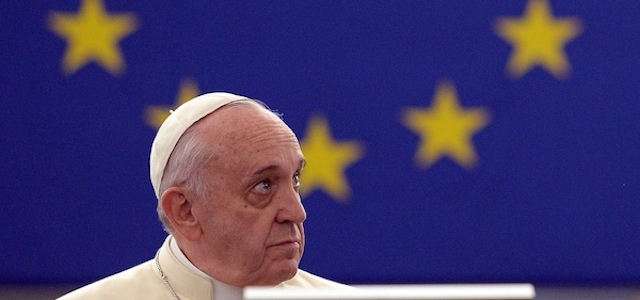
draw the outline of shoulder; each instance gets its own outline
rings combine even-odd
[[[152,261],[148,261],[139,265],[115,274],[75,290],[58,299],[64,300],[85,299],[153,299],[155,294],[164,294],[168,291],[159,277],[153,270],[153,265]]]
[[[290,280],[284,282],[284,287],[291,287],[314,288],[352,288],[348,286],[337,282],[335,282],[330,280],[310,273],[299,268],[296,275]]]

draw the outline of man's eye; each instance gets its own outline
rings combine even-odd
[[[258,183],[254,188],[260,192],[267,192],[271,185],[269,181],[265,180]]]
[[[300,175],[301,174],[297,173],[293,176],[293,183],[294,187],[299,187],[300,185]]]

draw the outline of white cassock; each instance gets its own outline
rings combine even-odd
[[[170,234],[158,251],[155,258],[146,262],[73,291],[58,299],[64,300],[81,299],[166,299],[176,299],[173,291],[180,300],[237,300],[242,298],[242,292],[240,288],[224,284],[212,278],[191,264],[177,246],[172,236]],[[345,285],[328,280],[299,269],[293,278],[282,283],[277,286],[283,288],[345,288]],[[165,279],[164,281],[161,276],[161,269]]]

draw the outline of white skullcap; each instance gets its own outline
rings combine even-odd
[[[160,199],[160,184],[167,164],[171,154],[175,147],[179,139],[188,128],[196,122],[221,107],[232,102],[249,98],[229,93],[218,92],[201,95],[183,104],[173,111],[160,127],[152,144],[150,156],[150,178],[157,198]]]

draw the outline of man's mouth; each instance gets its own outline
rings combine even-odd
[[[300,242],[296,240],[286,240],[272,245],[269,247],[300,247]]]

